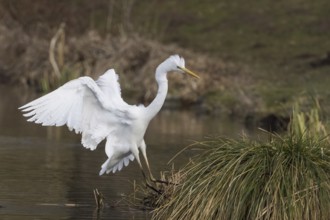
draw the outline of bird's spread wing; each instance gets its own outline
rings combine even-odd
[[[131,123],[132,117],[129,111],[130,106],[124,102],[121,96],[120,87],[118,82],[118,78],[113,69],[110,69],[96,81],[88,77],[81,77],[65,84],[54,91],[20,107],[23,112],[25,117],[29,117],[28,121],[34,122],[46,126],[61,126],[66,124],[70,130],[75,130],[76,133],[82,133],[82,143],[85,148],[95,149],[98,143],[100,142],[119,126]]]

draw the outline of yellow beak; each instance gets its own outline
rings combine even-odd
[[[200,77],[196,74],[190,70],[184,67],[181,67],[179,66],[177,67],[186,73],[196,78],[200,79]]]

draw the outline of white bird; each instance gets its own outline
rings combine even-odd
[[[108,158],[101,167],[99,175],[107,173],[119,171],[131,161],[136,159],[146,181],[147,179],[142,166],[139,155],[139,150],[141,151],[148,169],[150,180],[155,181],[155,179],[152,175],[146,153],[146,145],[144,139],[145,132],[150,121],[160,110],[165,100],[168,90],[168,86],[167,73],[171,71],[184,72],[198,78],[200,77],[186,68],[184,59],[176,55],[172,55],[157,67],[155,75],[158,86],[158,94],[148,107],[141,105],[130,105],[123,101],[118,80],[118,76],[112,68],[107,71],[95,81],[91,78],[86,76],[70,81],[52,92],[26,104],[19,108],[24,112],[24,116],[30,118],[26,121],[42,124],[44,126],[61,126],[66,124],[70,130],[82,134],[81,144],[87,149],[94,150],[101,141],[106,139],[105,151]]]

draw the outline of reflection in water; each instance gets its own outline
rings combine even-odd
[[[95,211],[94,199],[92,190],[97,187],[106,197],[106,201],[110,206],[100,213],[100,219],[148,219],[148,213],[127,207],[123,200],[123,195],[128,195],[133,192],[133,180],[142,181],[140,172],[136,162],[132,163],[122,171],[115,174],[100,176],[98,174],[101,165],[106,159],[103,143],[99,146],[97,150],[91,151],[84,149],[80,144],[80,136],[68,131],[66,127],[58,128],[41,126],[26,122],[16,107],[36,97],[28,97],[30,93],[17,90],[8,92],[4,86],[0,91],[0,147],[0,219],[38,219],[42,218],[53,219],[96,219],[97,215]],[[155,176],[162,170],[169,169],[167,163],[175,154],[194,140],[202,140],[204,136],[215,135],[238,136],[242,129],[241,124],[222,119],[211,118],[203,116],[197,117],[193,114],[188,112],[175,112],[163,110],[150,124],[145,138],[148,146],[149,159]],[[176,168],[185,163],[190,155],[187,151],[174,161]]]

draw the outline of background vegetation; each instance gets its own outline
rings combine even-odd
[[[137,98],[148,103],[155,89],[145,91],[134,86],[129,75],[143,72],[149,76],[157,64],[171,53],[182,53],[189,64],[206,79],[182,92],[182,86],[176,84],[169,93],[174,100],[185,96],[180,105],[198,104],[203,112],[224,113],[246,117],[250,115],[274,113],[287,115],[294,100],[307,94],[318,94],[321,102],[326,109],[330,93],[328,87],[330,79],[328,75],[330,68],[329,46],[330,28],[329,1],[325,0],[314,2],[303,0],[275,1],[251,1],[247,4],[244,0],[231,1],[227,0],[190,1],[130,0],[117,1],[111,0],[101,0],[94,2],[83,0],[60,1],[50,2],[39,0],[34,1],[0,0],[1,35],[1,83],[18,82],[40,88],[38,81],[53,71],[49,64],[48,55],[49,43],[62,23],[66,23],[65,36],[64,66],[62,72],[75,72],[73,75],[100,74],[106,67],[113,66],[127,78],[123,80],[124,87],[129,90],[127,95],[138,94]],[[152,83],[145,77],[141,77],[133,83],[148,85]],[[188,93],[194,93],[196,98],[189,98]],[[189,48],[183,52],[182,48]],[[139,35],[139,40],[134,40]]]

